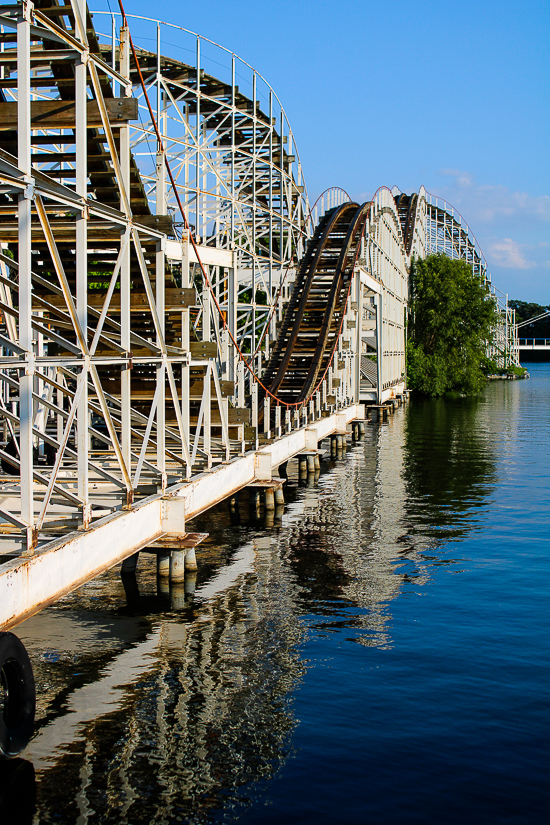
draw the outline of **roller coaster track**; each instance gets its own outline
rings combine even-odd
[[[401,193],[395,196],[396,207],[401,226],[404,245],[407,255],[411,254],[418,202],[418,195],[415,193],[408,195]]]
[[[371,203],[360,205],[350,202],[326,213],[318,225],[301,264],[272,355],[262,380],[272,394],[285,403],[304,402],[314,390],[319,376],[323,376],[331,362],[340,331],[365,222]]]

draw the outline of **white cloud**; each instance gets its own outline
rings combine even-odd
[[[533,300],[545,305],[550,302],[550,264],[548,252],[550,245],[550,195],[533,195],[500,185],[480,184],[470,172],[460,169],[448,168],[439,171],[433,187],[427,186],[428,191],[450,204],[463,215],[476,237],[487,259],[493,282],[498,288],[521,300]]]
[[[526,220],[530,222],[550,222],[550,195],[533,196],[523,192],[513,191],[503,185],[482,185],[477,183],[471,173],[455,169],[444,169],[439,172],[444,177],[453,179],[451,183],[438,188],[438,191],[432,193],[444,198],[461,212],[472,227],[481,224],[492,224],[508,221]]]
[[[510,238],[504,238],[491,242],[488,246],[486,251],[489,262],[505,268],[511,268],[524,270],[533,268],[536,263],[527,259],[522,251],[522,245]]]
[[[444,169],[439,172],[444,176],[453,177],[455,180],[455,184],[461,188],[465,188],[473,185],[474,181],[473,175],[471,173],[454,169]]]

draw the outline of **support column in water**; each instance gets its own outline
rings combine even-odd
[[[266,488],[264,493],[265,509],[271,511],[275,510],[275,498],[274,491],[273,487]]]
[[[185,564],[186,550],[172,550],[170,555],[169,570],[170,582],[183,582],[185,578]]]
[[[157,574],[159,578],[164,578],[168,579],[170,572],[170,553],[168,552],[157,553]]]
[[[197,571],[196,551],[194,547],[187,549],[185,556],[185,572],[193,571]]]

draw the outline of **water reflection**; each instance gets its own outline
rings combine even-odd
[[[284,603],[279,597],[290,577],[270,540],[259,540],[248,549],[254,561],[254,575],[246,575],[246,553],[235,561],[235,587],[229,578],[216,594],[215,579],[202,586],[202,600],[189,615],[133,616],[96,612],[93,632],[85,608],[94,598],[90,592],[66,600],[64,608],[46,611],[20,629],[33,657],[42,703],[39,709],[39,730],[21,763],[28,766],[28,773],[18,781],[33,789],[33,765],[37,775],[39,821],[136,823],[156,821],[161,812],[162,821],[203,821],[211,809],[247,806],[246,786],[273,775],[290,750],[290,735],[295,724],[288,695],[304,670],[296,650],[303,632],[292,616],[292,586]],[[154,564],[142,573],[141,589],[151,590]],[[122,588],[113,577],[107,584],[112,596]],[[151,608],[154,595],[144,595],[144,606]],[[5,823],[10,810],[4,805],[1,822]],[[51,672],[57,673],[57,684],[49,683]],[[3,765],[0,774],[10,784]]]
[[[496,481],[496,461],[493,438],[484,426],[482,401],[475,399],[416,401],[410,408],[406,421],[404,453],[404,477],[407,488],[405,514],[410,533],[415,536],[416,546],[427,538],[432,548],[448,541],[462,539],[473,529],[477,529],[480,521],[480,508],[488,506]]]
[[[299,585],[299,604],[306,614],[316,615],[315,630],[326,633],[346,627],[353,631],[352,641],[379,648],[392,647],[391,603],[410,588],[419,589],[431,579],[433,567],[449,565],[458,571],[464,565],[452,543],[480,526],[483,508],[487,507],[496,481],[496,461],[491,436],[486,426],[484,404],[477,400],[462,400],[457,402],[417,401],[390,418],[387,424],[368,427],[365,441],[347,453],[346,461],[333,463],[331,475],[322,477],[318,493],[304,511],[298,527],[281,538],[281,550],[287,557]]]
[[[494,459],[475,404],[415,403],[383,425],[369,426],[365,440],[339,459],[323,461],[322,472],[301,479],[297,467],[289,466],[285,513],[273,512],[268,520],[245,495],[197,520],[191,529],[211,533],[201,550],[198,576],[177,594],[157,580],[154,557],[142,558],[136,578],[107,573],[18,628],[33,660],[38,692],[38,731],[23,760],[0,766],[0,822],[30,823],[36,784],[38,821],[127,823],[172,822],[202,823],[221,816],[232,822],[261,795],[262,782],[274,776],[292,752],[292,734],[297,724],[291,700],[307,666],[301,650],[306,633],[328,636],[344,629],[348,638],[367,647],[392,647],[392,605],[397,597],[429,582],[431,565],[452,562],[445,554],[442,541],[461,537],[476,525],[478,509],[487,502],[495,477]],[[28,815],[21,809],[12,820],[9,805],[14,792],[28,802]]]

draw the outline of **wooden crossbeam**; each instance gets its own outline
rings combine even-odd
[[[41,100],[31,102],[31,128],[39,129],[75,128],[75,102],[62,100]],[[107,98],[105,102],[110,122],[114,125],[123,124],[138,118],[138,102],[136,98]],[[9,130],[18,128],[17,109],[17,102],[0,102],[0,130]],[[101,118],[98,103],[94,100],[87,100],[87,128],[97,128],[102,126]]]
[[[196,288],[171,288],[165,290],[165,309],[171,311],[197,305]],[[149,308],[147,296],[144,292],[131,292],[130,299],[130,312],[146,312]],[[103,293],[88,292],[87,301],[88,305],[98,309],[102,308],[105,297]],[[65,308],[64,297],[57,295],[45,295],[45,299],[54,306]],[[109,307],[110,312],[120,312],[120,293],[116,292],[112,296]]]

